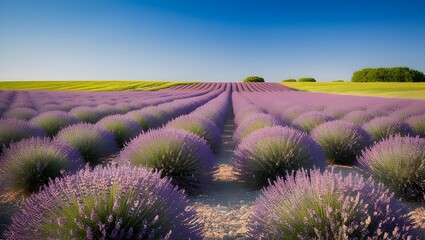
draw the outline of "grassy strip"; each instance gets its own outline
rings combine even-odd
[[[191,84],[195,82],[176,82],[154,81],[5,81],[0,83],[0,90],[53,90],[76,91],[112,91],[135,90],[158,90],[168,88],[177,85],[187,84]]]
[[[314,92],[321,92],[328,93],[349,95],[370,96],[374,96],[394,98],[423,99],[425,99],[425,83],[417,83],[395,82],[371,82],[365,83],[343,82],[323,82],[311,83],[305,82],[301,83],[295,82],[286,82],[282,85],[301,91]]]

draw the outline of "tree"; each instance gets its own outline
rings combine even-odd
[[[354,82],[425,82],[425,76],[422,72],[406,67],[394,67],[392,68],[365,68],[354,72],[351,81]]]
[[[298,79],[298,82],[315,82],[317,81],[313,78],[309,77],[306,77]]]
[[[265,82],[264,78],[257,76],[248,76],[250,77],[246,77],[243,81],[244,82]]]

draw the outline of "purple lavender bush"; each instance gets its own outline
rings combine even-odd
[[[320,112],[312,111],[314,112],[307,112],[302,114],[297,117],[292,121],[292,125],[296,127],[296,128],[306,132],[310,132],[313,128],[325,122],[327,122],[333,120],[333,118],[327,115]]]
[[[206,141],[213,153],[217,153],[220,149],[221,143],[221,131],[212,121],[208,119],[198,115],[191,114],[189,115],[184,115],[177,118],[169,122],[166,126],[168,128],[179,129],[187,131],[196,135],[206,140]]]
[[[363,129],[370,134],[374,141],[378,141],[389,137],[393,135],[397,135],[398,134],[402,136],[415,135],[414,131],[405,123],[394,119],[390,117],[377,117],[366,123],[362,125]]]
[[[239,111],[235,112],[235,116],[234,120],[235,124],[239,125],[241,123],[246,119],[252,116],[253,115],[265,113],[266,112],[262,109],[254,105],[246,105],[246,106],[239,109],[237,110]]]
[[[410,137],[392,136],[377,143],[370,148],[364,151],[358,159],[361,167],[371,173],[371,175],[381,182],[391,190],[395,192],[402,197],[409,200],[414,200],[425,201],[425,139],[417,137]]]
[[[371,112],[362,110],[356,110],[348,113],[341,119],[347,121],[348,121],[358,125],[361,125],[371,120],[374,116]]]
[[[261,187],[267,185],[269,180],[273,181],[279,176],[284,176],[289,172],[302,168],[325,167],[325,158],[322,149],[305,133],[292,128],[276,126],[277,127],[267,127],[254,132],[242,140],[232,155],[232,162],[233,168],[238,179],[255,187]]]
[[[425,114],[423,114],[421,115],[413,116],[407,119],[406,122],[410,127],[410,128],[422,137],[425,137]]]
[[[84,159],[86,163],[90,163],[91,166],[106,162],[110,156],[118,152],[119,150],[113,134],[95,125],[90,124],[86,123],[82,123],[78,124],[72,125],[63,129],[56,135],[56,139],[67,143],[73,147],[80,152]]]
[[[357,156],[362,152],[360,151],[370,144],[370,136],[361,128],[349,122],[340,120],[336,120],[321,124],[312,130],[311,136],[323,149],[330,164],[335,164],[350,165],[355,163]]]
[[[9,146],[10,143],[33,137],[45,137],[47,136],[44,130],[30,123],[23,120],[15,119],[0,119],[0,153],[3,148]]]
[[[40,190],[51,179],[62,176],[65,173],[73,173],[84,166],[84,162],[80,154],[74,149],[68,145],[60,142],[53,142],[48,138],[31,138],[12,144],[5,149],[0,159],[0,184],[3,188],[1,195],[2,200],[14,200],[23,197],[27,197],[31,194]]]
[[[79,121],[78,119],[63,111],[51,111],[40,114],[32,119],[31,118],[31,122],[35,125],[45,130],[46,133],[51,137],[55,136],[61,129],[70,125],[78,123]]]
[[[142,129],[140,127],[138,123],[124,116],[120,115],[111,115],[101,119],[95,124],[113,134],[118,145],[121,149],[124,145],[124,144],[141,133]]]
[[[150,171],[146,169],[124,166],[109,166],[104,168],[98,167],[91,171],[87,169],[82,170],[76,174],[52,181],[43,191],[30,197],[14,217],[4,235],[6,239],[18,239],[22,240],[39,239],[179,239],[202,239],[202,227],[196,216],[196,212],[188,206],[187,198],[171,184],[168,178],[161,178],[159,173]]]
[[[160,120],[147,111],[142,109],[143,110],[137,110],[131,111],[124,115],[124,116],[129,118],[137,122],[144,132],[150,129],[155,127],[160,126],[159,121]]]
[[[80,120],[80,121],[88,123],[95,123],[103,117],[102,113],[98,110],[92,107],[83,106],[79,106],[72,109],[71,110],[69,113],[73,116]]]
[[[29,120],[37,115],[38,113],[37,111],[31,108],[25,107],[21,108],[14,108],[9,110],[3,114],[3,117],[6,118],[13,118],[23,120]]]
[[[249,217],[248,234],[250,238],[257,239],[409,239],[416,234],[412,228],[413,224],[408,215],[408,210],[402,206],[382,184],[375,184],[370,178],[366,180],[358,174],[344,177],[342,173],[336,173],[326,170],[323,174],[318,169],[310,171],[302,170],[292,174],[285,179],[280,178],[270,186],[264,189],[254,205],[253,214]]]
[[[200,192],[204,186],[206,182],[210,181],[213,171],[214,157],[205,140],[193,134],[186,131],[174,129],[166,129],[152,130],[146,133],[141,134],[130,142],[121,152],[116,160],[120,163],[129,164],[136,166],[141,166],[151,168],[162,171],[162,177],[166,176],[171,177],[173,183],[190,194],[196,194]]]
[[[233,136],[235,143],[239,143],[244,138],[255,131],[262,128],[282,125],[282,122],[277,118],[271,115],[261,113],[263,114],[256,114],[244,120],[236,129]]]

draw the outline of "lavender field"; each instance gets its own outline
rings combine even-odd
[[[4,239],[425,239],[425,100],[349,96],[295,91],[277,83],[199,83],[175,86],[157,91],[109,91],[101,92],[0,90],[0,232]]]

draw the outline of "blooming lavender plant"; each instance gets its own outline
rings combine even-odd
[[[14,118],[24,120],[29,120],[37,115],[38,113],[37,111],[31,108],[25,107],[21,107],[23,108],[14,108],[9,110],[3,114],[3,117],[6,118]]]
[[[401,205],[397,201],[382,184],[376,184],[370,179],[365,179],[357,174],[344,177],[342,173],[335,173],[327,170],[323,173],[316,169],[311,171],[301,170],[288,176],[285,180],[280,178],[270,186],[262,191],[261,195],[256,201],[252,214],[249,219],[248,236],[254,239],[410,239],[416,236],[412,228],[413,224],[408,215],[407,209]]]
[[[93,166],[104,162],[113,154],[118,152],[119,150],[113,134],[95,125],[90,124],[86,123],[82,123],[78,124],[72,125],[63,129],[56,135],[56,139],[67,143],[73,147],[80,152],[86,162]]]
[[[411,128],[414,131],[422,137],[425,137],[425,114],[423,114],[421,115],[413,116],[407,119],[406,122]]]
[[[146,110],[142,109],[143,110],[137,110],[131,111],[124,115],[124,116],[129,118],[137,122],[144,132],[150,129],[155,127],[160,126],[159,119],[157,118]]]
[[[236,129],[234,133],[233,138],[235,142],[236,143],[240,142],[244,138],[255,131],[262,128],[282,125],[282,122],[277,118],[271,115],[267,114],[256,114],[244,120]]]
[[[51,111],[40,114],[32,119],[31,118],[31,122],[35,125],[45,130],[45,131],[48,135],[48,136],[52,137],[58,133],[61,129],[70,125],[78,123],[79,121],[78,119],[63,111]]]
[[[174,129],[169,129],[165,128],[151,131],[141,134],[130,142],[121,152],[117,158],[118,162],[131,165],[148,167],[162,171],[162,176],[168,176],[172,178],[172,183],[187,191],[190,194],[195,194],[200,192],[204,186],[211,178],[213,170],[214,157],[205,140],[193,134],[186,131]]]
[[[3,148],[8,146],[10,143],[33,137],[45,137],[47,136],[44,130],[28,122],[22,120],[14,119],[0,119],[0,153]]]
[[[161,178],[159,173],[150,171],[146,169],[126,166],[109,166],[104,168],[98,167],[92,171],[88,169],[82,170],[76,174],[52,181],[43,191],[30,197],[15,216],[5,233],[5,238],[25,240],[36,239],[176,239],[202,239],[202,228],[193,209],[188,207],[187,199],[181,192],[171,185],[168,178]]]
[[[217,127],[212,121],[208,119],[198,115],[191,114],[189,115],[184,115],[177,118],[173,120],[166,125],[167,128],[179,129],[187,131],[196,135],[206,140],[206,141],[210,148],[214,153],[218,153],[220,149],[221,143],[221,131]]]
[[[370,148],[364,151],[358,159],[360,166],[364,168],[380,181],[393,191],[397,193],[404,198],[414,200],[425,201],[425,139],[417,137],[410,137],[392,136],[377,143]]]
[[[371,120],[374,116],[375,115],[371,113],[373,112],[362,110],[356,110],[348,113],[341,119],[347,121],[348,121],[358,125],[362,125],[362,124]]]
[[[322,147],[326,154],[328,161],[332,164],[337,164],[350,165],[356,162],[356,157],[360,154],[362,150],[370,144],[370,136],[361,128],[349,122],[340,120],[336,120],[321,124],[312,130],[311,137]]]
[[[325,158],[322,149],[305,133],[292,128],[276,126],[263,128],[254,132],[242,140],[233,154],[232,159],[232,163],[236,176],[242,181],[254,186],[263,186],[267,184],[269,180],[274,180],[279,176],[285,176],[288,171],[296,170],[302,168],[325,167]]]
[[[308,132],[309,132],[315,127],[325,122],[327,122],[333,120],[333,118],[325,114],[318,112],[314,111],[312,112],[307,112],[300,115],[293,120],[292,125],[303,131]]]
[[[394,119],[390,117],[377,117],[366,123],[362,125],[363,129],[370,134],[374,141],[378,141],[382,139],[387,138],[393,135],[397,135],[398,134],[402,136],[415,135],[414,131],[405,123]]]
[[[80,121],[90,123],[95,123],[103,117],[102,113],[99,111],[92,107],[83,106],[79,106],[72,109],[71,110],[69,113],[73,116],[80,120]]]
[[[120,115],[111,115],[101,119],[101,120],[96,123],[96,125],[110,132],[114,135],[116,141],[119,147],[122,148],[126,142],[140,134],[142,130],[138,123],[124,116]]]
[[[26,197],[35,192],[39,191],[49,180],[63,175],[63,173],[73,173],[83,166],[84,162],[80,154],[74,149],[68,145],[60,142],[53,142],[48,138],[30,138],[10,145],[10,147],[5,149],[0,159],[0,185],[4,188],[1,194],[3,199],[8,200],[16,199],[22,197]]]

